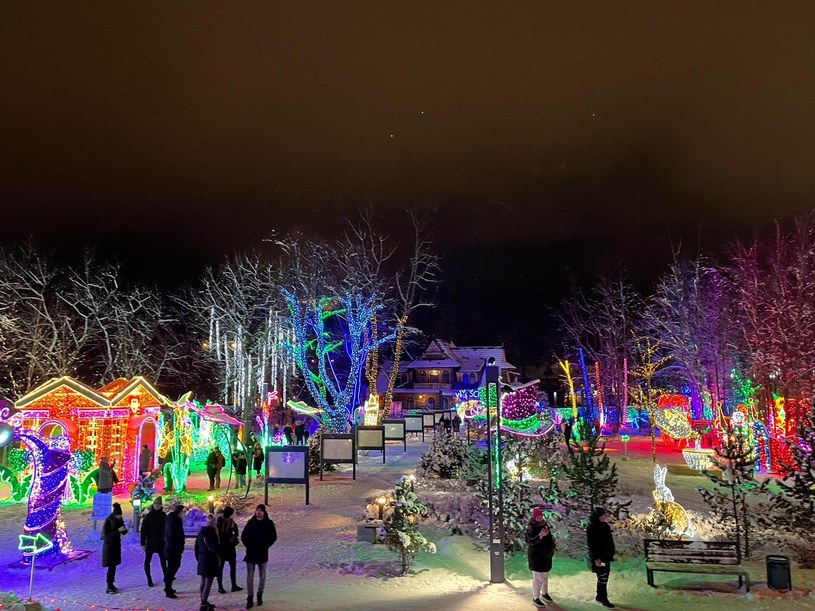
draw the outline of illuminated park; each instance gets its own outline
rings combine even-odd
[[[625,609],[630,611],[815,610],[815,10],[813,2],[765,3],[435,2],[25,3],[1,4],[3,160],[0,172],[0,611],[452,611]]]

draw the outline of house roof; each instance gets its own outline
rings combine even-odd
[[[463,372],[480,372],[489,358],[494,358],[497,366],[503,370],[508,369],[512,370],[516,369],[513,365],[507,362],[503,346],[466,346],[458,347],[453,342],[437,339],[433,339],[420,357],[409,363],[408,368],[459,368]]]
[[[51,379],[19,399],[15,404],[16,409],[37,409],[51,406],[50,395],[54,395],[54,400],[59,396],[61,402],[67,395],[72,395],[76,398],[75,407],[107,407],[108,399],[90,387],[68,376],[63,377]]]
[[[126,378],[119,378],[103,386],[97,390],[98,393],[108,398],[114,397],[118,393],[131,382]]]
[[[110,399],[111,406],[124,405],[128,403],[130,395],[138,394],[142,399],[147,398],[149,402],[159,406],[169,406],[173,403],[158,391],[151,383],[141,376],[136,376],[129,381],[126,386],[122,387],[117,394]],[[145,401],[141,400],[142,405],[146,405]]]

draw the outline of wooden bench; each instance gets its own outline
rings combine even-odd
[[[740,555],[736,541],[700,541],[645,539],[644,543],[648,586],[654,587],[654,572],[669,572],[734,575],[738,577],[739,589],[744,584],[748,593],[750,589],[749,573],[740,565]]]

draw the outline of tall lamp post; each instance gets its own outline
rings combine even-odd
[[[487,410],[487,441],[489,461],[488,476],[489,541],[490,559],[490,583],[503,583],[505,579],[504,552],[504,532],[500,420],[500,372],[494,358],[490,357],[487,361],[485,371]],[[495,433],[494,440],[492,432],[494,418]]]

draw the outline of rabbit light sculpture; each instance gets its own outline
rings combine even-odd
[[[655,489],[653,492],[657,511],[666,521],[670,526],[670,534],[691,537],[695,534],[689,517],[684,507],[674,501],[673,495],[671,491],[665,484],[665,480],[667,472],[667,467],[662,467],[658,464],[654,464],[654,477]]]

